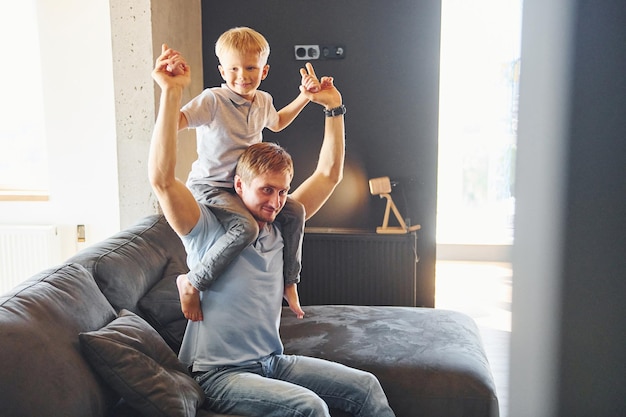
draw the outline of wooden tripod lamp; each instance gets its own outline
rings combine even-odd
[[[412,226],[407,226],[391,197],[391,183],[389,177],[378,177],[369,180],[370,193],[387,199],[387,203],[384,215],[382,227],[376,227],[376,232],[380,234],[404,234],[421,229],[421,225],[417,224]],[[393,210],[395,216],[400,226],[388,226],[390,210]]]

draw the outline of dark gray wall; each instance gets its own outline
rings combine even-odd
[[[510,417],[626,416],[626,299],[626,117],[626,9],[623,1],[592,2],[583,0],[523,0],[522,61],[516,184],[516,225],[513,258],[513,287],[509,411]]]
[[[399,0],[387,2],[356,0],[324,0],[206,1],[202,2],[203,24],[204,78],[206,87],[221,84],[213,48],[217,37],[224,31],[235,26],[249,26],[261,32],[268,40],[271,47],[269,76],[260,87],[272,94],[277,108],[281,108],[297,95],[300,80],[299,69],[304,63],[295,59],[294,44],[310,44],[339,43],[346,46],[346,57],[342,60],[312,60],[317,74],[334,76],[348,110],[346,117],[347,161],[345,179],[324,208],[308,222],[306,226],[356,228],[373,230],[382,224],[385,200],[369,195],[368,178],[387,176],[399,183],[391,194],[404,217],[423,226],[419,234],[419,250],[421,258],[417,274],[426,274],[434,286],[439,65],[440,23],[441,5],[439,0]],[[315,166],[323,132],[323,116],[319,105],[310,104],[290,127],[277,134],[268,131],[264,133],[265,140],[275,141],[286,147],[293,157],[296,166],[295,187],[312,172]]]
[[[626,8],[621,0],[597,3],[576,0],[572,78],[572,104],[569,130],[568,179],[564,243],[563,287],[559,416],[626,416],[626,75]]]

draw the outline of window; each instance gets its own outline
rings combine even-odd
[[[514,165],[516,148],[522,0],[443,0],[442,8],[439,149],[437,242],[447,244],[511,244],[513,240],[514,194]]]
[[[0,65],[0,77],[3,81],[3,98],[0,102],[0,199],[42,199],[47,193],[48,181],[47,151],[45,142],[42,78],[37,22],[36,6],[34,0],[15,2],[1,2],[0,7],[0,35],[3,40],[3,61]]]

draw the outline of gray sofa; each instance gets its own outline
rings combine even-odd
[[[0,297],[0,408],[3,416],[93,417],[106,416],[217,416],[201,407],[202,393],[176,358],[186,323],[180,310],[175,284],[175,276],[186,271],[184,248],[163,217],[155,215],[146,217],[135,225],[76,254],[64,264],[39,273]],[[322,357],[373,372],[379,379],[397,416],[498,417],[498,403],[493,380],[476,325],[470,318],[458,312],[423,308],[350,306],[307,306],[305,320],[297,320],[286,308],[281,327],[286,352]],[[334,417],[346,414],[333,412]]]

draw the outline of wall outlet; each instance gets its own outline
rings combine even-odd
[[[315,60],[322,59],[326,60],[343,59],[346,53],[346,48],[342,45],[294,45],[294,51],[296,60]]]
[[[316,60],[320,58],[320,45],[294,45],[294,51],[296,60]]]

